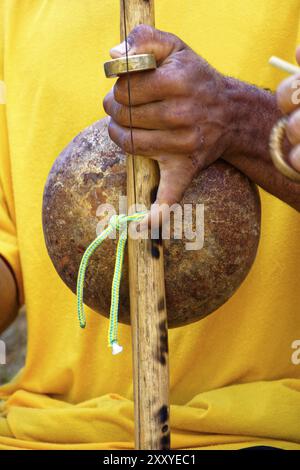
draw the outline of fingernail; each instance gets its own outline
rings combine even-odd
[[[117,54],[120,55],[125,55],[126,53],[126,41],[123,41],[122,43],[116,46],[111,49],[111,53]],[[129,51],[130,50],[130,46],[127,41],[127,51]]]

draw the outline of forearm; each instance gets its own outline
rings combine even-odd
[[[17,291],[16,285],[14,277],[6,263],[0,255],[0,321],[0,333],[6,329],[12,322],[15,318],[18,312]]]
[[[225,80],[227,85],[226,90],[228,103],[228,110],[232,136],[231,141],[232,145],[228,149],[223,156],[224,159],[233,165],[244,173],[252,180],[267,191],[290,205],[300,212],[300,185],[292,182],[278,172],[271,161],[269,150],[269,140],[271,129],[275,123],[282,115],[276,104],[276,100],[274,95],[266,91],[239,81],[234,79],[229,78]]]

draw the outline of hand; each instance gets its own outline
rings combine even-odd
[[[15,280],[11,271],[7,263],[0,255],[0,290],[1,294],[0,301],[0,333],[2,333],[13,321],[16,317],[18,310],[17,289]]]
[[[297,74],[286,79],[278,86],[276,95],[278,104],[282,112],[287,114],[291,113],[288,119],[288,123],[286,129],[286,134],[293,147],[288,156],[289,163],[300,173],[300,98],[299,88],[300,84],[300,74]],[[300,46],[296,52],[296,58],[299,65],[300,65]]]
[[[148,26],[140,25],[132,31],[128,37],[128,54],[154,53],[159,68],[153,71],[131,74],[130,81],[132,112],[133,137],[135,154],[150,157],[158,162],[160,169],[160,180],[156,203],[172,204],[181,200],[184,192],[198,172],[220,157],[230,144],[230,131],[229,100],[225,91],[226,87],[225,78],[214,69],[176,36],[160,31]],[[104,99],[104,109],[110,115],[109,134],[112,140],[126,152],[131,153],[130,123],[129,114],[128,85],[126,76],[122,76],[117,81],[113,89]],[[111,58],[126,56],[125,42],[111,50]]]

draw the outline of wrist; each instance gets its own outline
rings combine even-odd
[[[269,138],[272,127],[282,114],[277,105],[275,95],[270,92],[229,77],[224,77],[224,91],[227,113],[227,122],[229,133],[229,144],[226,151],[223,156],[225,160],[242,154],[251,158],[259,158],[270,162],[269,149]]]

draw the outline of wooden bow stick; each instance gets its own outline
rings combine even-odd
[[[159,450],[170,448],[169,407],[169,377],[168,354],[168,335],[164,275],[163,249],[161,240],[142,239],[134,240],[129,238],[128,242],[129,258],[129,272],[130,306],[132,331],[133,353],[134,404],[135,410],[135,445],[137,449]],[[136,155],[127,155],[127,191],[128,207],[132,208],[137,204],[144,204],[148,209],[155,200],[159,179],[158,165],[155,161]],[[140,24],[146,24],[154,26],[154,0],[121,0],[121,40],[127,39],[127,33]],[[146,55],[132,57],[126,54],[125,63],[123,59],[116,59],[105,64],[105,70],[108,77],[127,72],[129,100],[130,102],[130,76],[128,72],[153,68],[153,56]],[[134,154],[134,133],[131,127],[131,133],[133,146],[132,153]]]

